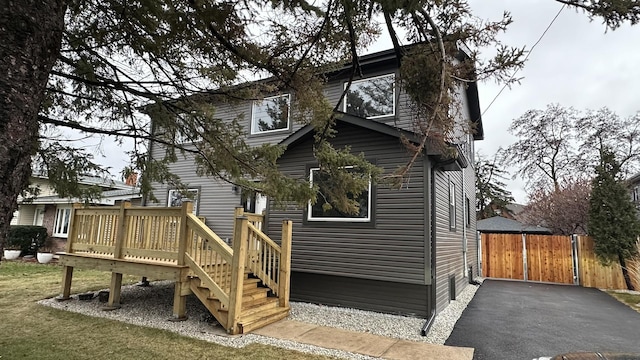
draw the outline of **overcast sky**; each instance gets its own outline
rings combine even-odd
[[[640,42],[640,26],[625,25],[614,31],[605,32],[605,27],[598,18],[591,23],[585,14],[565,8],[542,40],[532,52],[524,68],[516,75],[523,78],[521,84],[505,90],[487,111],[487,107],[502,88],[494,83],[483,83],[479,85],[480,103],[482,109],[485,140],[476,143],[478,149],[486,155],[492,156],[500,146],[505,147],[516,140],[506,130],[512,121],[529,109],[544,109],[549,103],[558,103],[564,106],[572,106],[580,110],[600,108],[606,106],[625,117],[635,114],[640,108],[640,50],[636,47]],[[486,19],[498,19],[505,9],[511,12],[514,22],[501,39],[509,45],[526,45],[529,49],[538,39],[562,6],[553,0],[523,1],[488,1],[476,0],[471,2],[477,16]],[[510,189],[518,202],[526,203],[522,180],[517,179],[509,183]]]
[[[598,18],[591,23],[585,14],[565,8],[542,40],[532,52],[526,65],[516,76],[523,78],[520,84],[504,90],[491,107],[486,109],[503,86],[490,82],[479,84],[480,104],[484,113],[483,118],[485,140],[476,143],[477,149],[487,156],[492,156],[500,146],[505,147],[516,140],[506,131],[512,121],[529,109],[544,109],[548,103],[559,103],[564,106],[572,106],[578,109],[595,109],[606,106],[625,117],[636,113],[640,108],[640,51],[636,48],[640,39],[640,25],[633,27],[626,25],[615,31],[605,32],[605,27]],[[499,20],[504,10],[510,11],[514,21],[507,33],[501,36],[502,41],[510,45],[531,47],[538,39],[562,6],[554,0],[490,0],[470,0],[475,14],[482,19]],[[104,144],[104,155],[96,151],[96,159],[113,167],[116,175],[128,161],[123,149],[107,140]],[[519,203],[526,203],[526,196],[521,179],[509,181],[509,189]],[[383,50],[391,46],[388,41],[382,40],[371,50]]]

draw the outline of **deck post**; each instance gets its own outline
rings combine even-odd
[[[117,309],[121,307],[120,302],[121,293],[122,277],[122,273],[118,273],[112,272],[110,287],[109,297],[107,306],[102,309],[106,311],[113,310]]]
[[[70,299],[71,287],[73,271],[73,266],[63,266],[62,286],[61,295],[55,299],[61,301],[68,300]]]
[[[76,237],[78,224],[75,214],[76,210],[82,207],[82,204],[78,203],[74,203],[70,213],[69,230],[69,235],[65,247],[65,253],[72,253],[73,247],[73,243]],[[73,272],[73,267],[69,266],[63,266],[62,275],[62,284],[61,295],[55,299],[59,301],[69,300],[70,298],[72,280]]]
[[[279,268],[279,290],[278,288],[279,304],[281,307],[285,307],[289,306],[290,284],[290,273],[291,253],[292,231],[292,220],[282,220],[282,229],[281,250]]]
[[[131,201],[123,201],[120,205],[120,212],[118,218],[118,225],[116,237],[114,247],[114,252],[113,257],[117,259],[122,258],[122,248],[123,250],[126,234],[127,225],[126,222],[126,210],[131,207]]]
[[[244,208],[242,207],[236,207],[234,210],[234,225],[233,232],[231,240],[231,244],[228,244],[233,247],[233,241],[235,240],[236,236],[236,223],[238,218],[244,215]]]
[[[173,311],[173,317],[170,321],[183,321],[187,319],[186,312],[186,296],[182,295],[188,292],[189,285],[188,272],[187,268],[180,271],[180,279],[175,282],[174,288]]]
[[[180,267],[185,265],[185,255],[187,247],[187,243],[189,240],[188,217],[193,211],[193,204],[189,199],[185,199],[182,204],[181,211],[181,216],[179,232],[179,242],[177,263]],[[174,287],[173,310],[173,317],[172,321],[181,321],[187,319],[186,314],[186,290],[189,286],[189,281],[186,275],[181,273],[180,280],[176,281]]]
[[[235,226],[233,244],[232,274],[230,287],[229,302],[229,308],[227,326],[227,333],[236,334],[240,332],[238,324],[241,314],[243,291],[243,281],[245,274],[245,262],[248,244],[247,245],[248,235],[248,221],[247,217],[242,216],[235,219]]]
[[[118,218],[118,225],[114,247],[113,257],[116,259],[121,259],[126,235],[127,226],[126,219],[126,210],[131,207],[131,201],[123,201],[120,205],[120,210]],[[114,310],[120,308],[120,303],[122,279],[122,273],[118,273],[112,272],[108,304],[103,310]]]
[[[177,264],[181,266],[185,264],[185,255],[187,247],[188,235],[187,216],[193,212],[193,204],[189,199],[185,199],[182,204],[181,213],[181,218],[179,232],[179,240],[178,257]]]

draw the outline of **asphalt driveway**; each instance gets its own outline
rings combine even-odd
[[[552,356],[564,353],[581,351],[618,352],[640,352],[640,314],[603,292],[596,289],[573,286],[494,280],[485,280],[457,323],[445,345],[475,347],[474,360],[531,359],[543,356]]]

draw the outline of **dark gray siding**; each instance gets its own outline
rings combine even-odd
[[[470,215],[469,218],[469,223],[466,228],[467,248],[467,266],[473,267],[474,275],[472,276],[477,276],[479,271],[478,262],[478,249],[476,235],[476,222],[475,199],[476,186],[475,181],[475,175],[473,157],[469,163],[471,165],[464,171],[466,192],[466,196],[469,200],[470,209],[468,210]]]
[[[178,161],[169,166],[170,170],[180,177],[182,181],[191,187],[199,189],[199,198],[197,215],[206,217],[206,224],[223,239],[231,237],[233,232],[233,216],[235,207],[240,206],[240,195],[234,193],[232,185],[216,179],[201,177],[196,174],[196,166],[191,155],[178,155]],[[248,134],[250,133],[252,101],[226,103],[216,104],[216,116],[230,122],[235,118],[240,118],[240,122]],[[292,122],[291,129],[287,130],[257,135],[247,135],[247,143],[253,146],[257,146],[266,143],[278,143],[302,126]],[[154,194],[157,199],[157,203],[147,202],[147,206],[167,206],[168,187],[161,184],[155,184]],[[155,143],[152,150],[152,156],[157,159],[164,157],[164,148]]]
[[[409,182],[400,190],[394,190],[379,186],[374,190],[373,207],[374,224],[348,224],[337,222],[303,222],[304,210],[293,207],[286,210],[271,208],[269,212],[269,234],[276,239],[280,238],[281,221],[287,217],[293,220],[292,270],[296,271],[425,285],[425,235],[424,182],[423,163],[418,160],[407,178]],[[409,159],[398,139],[353,126],[341,125],[338,129],[338,136],[331,141],[337,148],[350,143],[353,153],[365,152],[367,158],[390,173]],[[306,168],[313,163],[311,138],[287,150],[279,162],[281,171],[293,177],[307,177]]]
[[[449,171],[447,172],[436,170],[434,175],[435,189],[435,199],[436,261],[436,301],[437,311],[441,311],[449,302],[450,297],[449,290],[449,276],[455,276],[457,283],[462,281],[463,277],[462,226],[463,217],[462,210],[462,203],[461,172],[457,171]],[[456,229],[451,231],[449,220],[449,178],[456,185]],[[461,290],[463,286],[456,286],[456,290]]]
[[[308,302],[317,304],[355,308],[366,310],[388,313],[426,317],[430,314],[429,293],[431,286],[361,279],[339,276],[332,276],[297,272],[293,272],[291,276],[291,300]]]

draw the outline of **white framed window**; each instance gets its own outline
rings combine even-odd
[[[69,225],[70,220],[71,208],[69,207],[58,207],[56,210],[56,214],[54,222],[53,237],[61,237],[65,238],[68,237]]]
[[[371,182],[369,180],[368,189],[362,193],[357,197],[350,196],[359,203],[359,214],[346,214],[334,208],[326,210],[322,207],[325,202],[322,197],[314,204],[308,203],[307,216],[307,221],[324,221],[347,222],[371,222],[371,208],[372,204],[371,193]],[[317,184],[320,191],[326,199],[327,195],[323,192],[323,184],[331,181],[329,177],[320,173],[319,168],[310,168],[310,179],[311,185]],[[353,166],[349,166],[345,168],[353,168]],[[325,200],[330,201],[330,199]]]
[[[251,134],[258,134],[270,132],[288,130],[290,127],[289,115],[290,111],[290,94],[285,94],[276,96],[264,98],[263,100],[254,101],[252,107]]]
[[[193,213],[197,214],[198,205],[199,197],[199,189],[195,188],[190,188],[186,191],[188,195],[180,191],[181,190],[173,189],[169,190],[167,200],[167,207],[181,207],[185,199],[190,199],[193,203]]]
[[[344,112],[364,118],[370,119],[395,115],[395,74],[388,74],[379,76],[353,81],[345,97],[344,106]],[[345,88],[349,83],[345,83]]]
[[[456,228],[456,192],[455,183],[449,177],[449,224],[450,230],[455,230]]]

